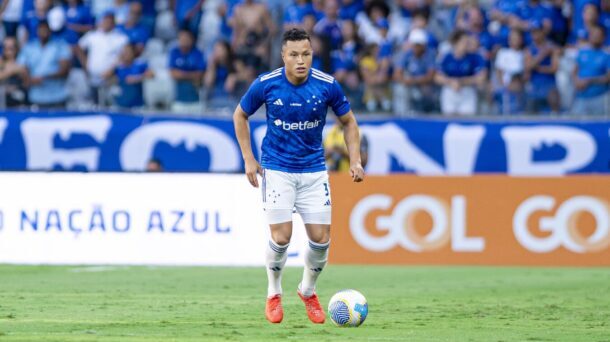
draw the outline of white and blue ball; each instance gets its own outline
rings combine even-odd
[[[328,308],[329,315],[333,323],[338,326],[345,327],[358,327],[364,322],[368,314],[368,306],[366,298],[358,291],[352,289],[348,289],[337,292],[330,300]]]

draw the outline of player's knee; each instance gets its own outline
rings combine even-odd
[[[311,241],[318,244],[325,244],[329,242],[330,240],[330,228],[326,226],[319,226],[315,225],[317,226],[312,226],[308,227],[308,234],[310,241]]]
[[[291,236],[290,235],[283,232],[279,232],[277,231],[271,233],[271,236],[274,242],[278,245],[282,246],[287,244],[290,243]]]
[[[330,234],[320,234],[322,235],[313,236],[309,239],[313,242],[320,244],[325,244],[329,242],[330,240]]]

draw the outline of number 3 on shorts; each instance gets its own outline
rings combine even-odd
[[[325,192],[325,196],[329,197],[327,196],[329,196],[329,192],[328,183],[324,183],[323,186],[324,184]]]

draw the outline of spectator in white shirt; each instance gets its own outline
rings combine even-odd
[[[5,35],[11,37],[16,37],[17,29],[21,20],[23,4],[23,0],[3,0],[0,6],[0,14],[2,18],[2,23],[5,31]]]
[[[81,63],[85,68],[88,76],[95,103],[99,103],[98,92],[104,80],[103,76],[117,65],[122,48],[130,41],[126,35],[115,29],[114,13],[111,11],[106,11],[98,23],[98,28],[85,34],[79,41],[77,51],[77,55]]]

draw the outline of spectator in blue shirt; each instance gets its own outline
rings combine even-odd
[[[508,46],[508,36],[509,38],[511,20],[513,20],[519,8],[526,0],[496,0],[490,12],[490,16],[492,20],[491,27],[495,28],[490,30],[494,37],[495,41],[501,46],[506,47]]]
[[[214,44],[212,55],[207,64],[207,69],[205,75],[205,85],[208,90],[207,96],[208,102],[208,106],[213,107],[233,107],[236,100],[235,94],[237,83],[237,76],[234,64],[235,60],[230,44],[225,41],[219,41]]]
[[[436,102],[436,87],[434,86],[435,64],[435,55],[434,51],[428,47],[428,37],[425,31],[420,29],[416,29],[411,31],[408,37],[409,50],[404,53],[394,68],[394,80],[403,84],[409,89],[407,100],[412,108],[417,112],[424,113],[429,113],[437,109]]]
[[[134,45],[136,54],[137,57],[142,53],[147,42],[150,36],[150,33],[147,27],[141,22],[142,6],[140,2],[133,2],[129,4],[129,12],[125,24],[117,27],[119,31],[123,32],[128,38],[130,44]]]
[[[303,25],[304,18],[308,15],[314,14],[313,6],[311,4],[308,0],[295,0],[294,3],[285,7],[284,12],[283,21],[285,30],[291,27]]]
[[[559,66],[560,51],[554,43],[548,40],[546,33],[541,25],[535,24],[531,30],[532,41],[526,51],[525,58],[526,78],[528,81],[527,89],[528,101],[528,111],[531,112],[551,111],[555,113],[559,112],[559,96],[557,88],[555,75]]]
[[[144,80],[153,77],[153,73],[148,67],[147,63],[141,60],[136,60],[136,49],[134,45],[128,43],[121,52],[120,61],[118,65],[106,75],[106,78],[116,77],[120,91],[114,98],[115,104],[122,108],[134,108],[144,106],[143,91],[143,84]]]
[[[338,82],[345,86],[347,92],[354,92],[360,87],[360,79],[358,73],[358,56],[361,45],[356,32],[357,28],[355,22],[350,20],[345,20],[341,22],[343,41],[340,49],[332,53],[332,65],[333,75]]]
[[[191,104],[199,102],[199,90],[201,86],[206,68],[206,63],[202,52],[194,46],[194,35],[189,29],[181,29],[178,35],[178,45],[171,50],[169,54],[169,63],[171,76],[176,81],[176,101],[179,107],[182,104]]]
[[[50,10],[52,4],[50,0],[36,0],[34,8],[26,13],[23,19],[22,25],[25,27],[27,37],[26,41],[34,41],[37,39],[37,35],[38,25],[40,21],[47,21],[47,17]]]
[[[400,15],[405,18],[410,18],[417,12],[423,12],[430,13],[430,9],[432,4],[433,4],[434,0],[403,0],[399,1],[399,5]]]
[[[64,107],[68,97],[68,92],[66,86],[66,79],[70,68],[71,54],[69,46],[65,41],[58,39],[51,39],[51,31],[46,21],[40,21],[38,24],[37,35],[37,40],[28,42],[19,55],[18,60],[18,64],[24,66],[27,70],[29,81],[29,99],[31,103],[43,107]]]
[[[66,20],[66,28],[64,36],[65,40],[72,46],[76,45],[81,37],[87,32],[94,28],[94,19],[91,14],[91,10],[88,6],[84,5],[82,0],[68,0],[67,4],[64,8]]]
[[[585,45],[589,43],[589,33],[591,29],[598,26],[600,22],[600,16],[599,9],[596,5],[592,4],[586,4],[583,8],[582,19],[583,17],[583,23],[580,27],[573,30],[573,35],[569,38],[569,44]]]
[[[549,8],[541,4],[540,0],[531,0],[522,3],[518,6],[514,16],[510,19],[511,28],[520,30],[526,32],[530,32],[532,22],[542,23],[545,32],[550,33],[552,29],[551,13]],[[527,37],[526,41],[530,39]]]
[[[342,20],[354,20],[359,13],[364,10],[364,5],[363,0],[342,0],[341,5],[339,11],[339,18]]]
[[[556,45],[562,46],[566,44],[568,35],[568,18],[564,16],[563,12],[564,0],[552,0],[547,6],[549,11],[550,19],[552,24],[551,27],[551,32],[549,37]]]
[[[155,23],[157,14],[156,7],[156,0],[141,0],[139,1],[135,0],[131,0],[131,2],[136,2],[141,3],[142,9],[141,23],[146,27],[148,32],[150,33],[154,32]]]
[[[440,102],[442,114],[453,115],[473,115],[476,113],[478,101],[477,86],[483,86],[487,75],[485,62],[481,56],[477,54],[468,52],[470,38],[465,31],[458,30],[451,35],[450,40],[453,49],[445,55],[438,66],[435,78],[436,82],[442,86]]]
[[[578,39],[578,32],[582,32],[585,27],[585,22],[584,18],[585,6],[591,4],[598,9],[600,5],[600,0],[572,0],[572,22],[570,35],[569,40],[570,43],[575,43]]]
[[[576,61],[577,65],[574,72],[574,81],[576,89],[576,98],[572,110],[574,114],[581,115],[604,115],[608,114],[607,98],[608,88],[608,84],[610,81],[610,55],[604,51],[603,46],[605,39],[605,32],[599,25],[590,29],[589,36],[589,46],[584,46],[579,49]]]
[[[187,29],[191,31],[196,38],[199,32],[199,27],[202,15],[202,7],[204,0],[170,0],[171,6],[176,16],[176,20],[177,24],[180,29]]]
[[[338,0],[327,0],[325,3],[324,12],[325,16],[320,20],[317,23],[314,27],[315,34],[319,35],[329,41],[331,50],[335,50],[340,48],[342,40],[341,29],[339,25],[338,14],[339,16],[339,7]]]

